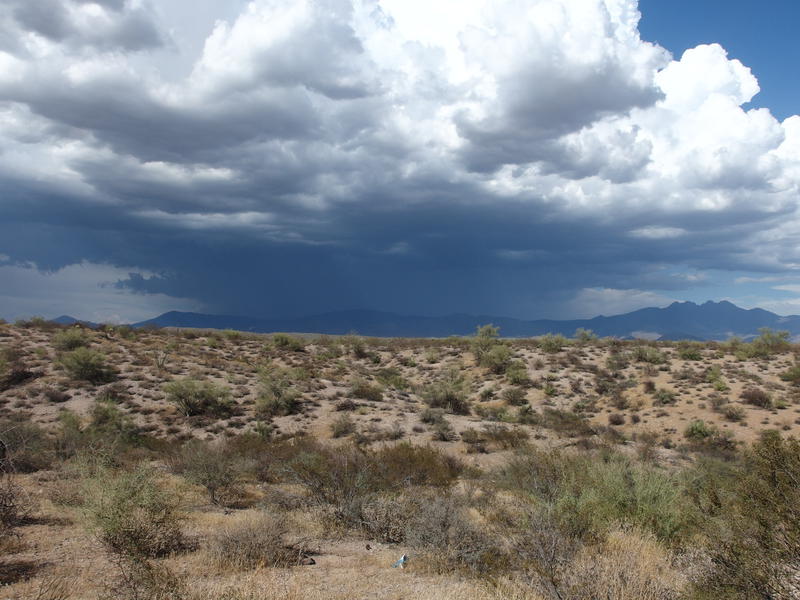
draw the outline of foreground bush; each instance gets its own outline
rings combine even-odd
[[[288,532],[285,522],[268,515],[251,515],[243,520],[223,526],[213,534],[209,544],[209,553],[214,561],[220,568],[239,571],[265,567],[287,567],[299,564],[307,560],[307,554],[302,546],[296,546],[286,542],[285,537]]]
[[[627,524],[652,533],[662,540],[671,541],[687,534],[694,525],[697,517],[688,500],[682,493],[682,485],[678,476],[647,465],[640,464],[618,454],[609,454],[603,461],[588,455],[579,455],[526,448],[515,456],[499,474],[498,484],[512,492],[537,501],[550,508],[554,519],[570,534],[582,539],[591,540],[603,539],[606,534],[620,524]]]
[[[718,515],[709,545],[713,567],[697,585],[696,596],[700,598],[743,600],[754,598],[790,599],[796,597],[797,574],[800,570],[800,444],[796,439],[785,440],[775,431],[765,433],[746,455],[744,464],[730,488],[732,495],[730,502],[722,504],[716,511]]]
[[[164,390],[167,396],[167,400],[176,404],[180,412],[186,416],[196,416],[200,415],[222,417],[230,415],[233,409],[233,403],[230,397],[230,391],[226,388],[207,381],[201,381],[187,378],[170,382],[164,385]]]
[[[86,512],[90,525],[104,545],[113,552],[124,556],[154,557],[163,556],[181,547],[184,541],[180,526],[177,499],[159,487],[152,471],[143,466],[132,472],[113,473],[103,470],[87,484]]]

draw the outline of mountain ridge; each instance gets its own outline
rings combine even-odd
[[[473,315],[461,313],[435,317],[408,315],[364,309],[341,310],[294,318],[266,318],[171,311],[131,325],[138,328],[151,326],[208,329],[232,329],[257,333],[287,332],[338,335],[356,332],[361,335],[380,337],[439,337],[471,335],[479,325],[491,323],[499,327],[502,337],[531,337],[550,333],[572,336],[578,328],[590,329],[602,337],[636,338],[674,340],[678,339],[723,340],[735,335],[745,339],[755,336],[762,327],[789,331],[791,336],[800,336],[800,315],[781,316],[761,308],[743,309],[728,301],[708,301],[701,304],[687,301],[673,303],[666,307],[648,307],[622,314],[570,320],[540,319],[530,320],[488,315]],[[58,318],[58,322],[87,322],[64,315]]]

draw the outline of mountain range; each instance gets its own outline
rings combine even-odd
[[[723,340],[735,335],[746,339],[755,336],[762,327],[789,331],[792,337],[800,337],[800,316],[783,316],[761,309],[743,309],[727,301],[709,302],[701,304],[690,302],[675,302],[664,308],[646,308],[614,316],[599,316],[589,319],[565,320],[526,320],[495,316],[458,314],[436,317],[404,315],[368,310],[352,310],[331,312],[299,318],[257,318],[172,311],[132,325],[138,328],[151,326],[180,328],[225,329],[264,333],[277,332],[310,333],[336,335],[356,332],[361,335],[381,337],[439,337],[472,335],[479,325],[491,323],[500,328],[500,334],[505,337],[530,337],[551,333],[572,336],[578,328],[589,329],[601,337],[636,338],[659,340]],[[80,322],[72,317],[63,316],[53,320],[63,323]]]

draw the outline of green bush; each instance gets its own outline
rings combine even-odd
[[[77,328],[71,328],[60,331],[53,336],[53,343],[56,349],[63,351],[70,351],[82,347],[87,347],[90,343],[90,337],[83,329]]]
[[[260,392],[256,404],[256,414],[261,418],[276,416],[283,416],[297,413],[301,407],[300,398],[300,393],[293,385],[299,374],[294,370],[270,365],[258,371]]]
[[[630,525],[652,533],[662,540],[670,542],[691,533],[698,518],[684,493],[680,475],[637,463],[619,454],[610,453],[602,461],[593,456],[540,450],[529,447],[519,454],[501,471],[498,482],[501,487],[536,500],[546,506],[559,526],[571,535],[588,540],[602,539],[610,531],[622,524]]]
[[[781,379],[792,383],[796,385],[800,383],[800,364],[795,364],[790,368],[786,371],[780,375]]]
[[[654,397],[654,405],[672,405],[676,403],[677,399],[677,395],[674,391],[661,388],[656,390],[653,395]]]
[[[714,427],[707,424],[702,420],[695,420],[688,426],[684,432],[684,436],[691,441],[697,442],[705,440],[715,434],[716,430]]]
[[[746,600],[753,598],[795,598],[797,592],[795,577],[800,547],[800,441],[782,439],[778,432],[771,431],[763,434],[761,438],[745,455],[744,465],[730,478],[734,482],[729,487],[730,498],[716,494],[717,512],[721,517],[714,521],[708,545],[712,565],[695,584],[695,598]]]
[[[272,342],[276,348],[278,348],[294,352],[304,352],[306,347],[305,341],[301,338],[282,333],[279,333],[272,336]]]
[[[631,356],[634,361],[657,365],[665,363],[667,359],[665,355],[655,347],[643,345],[637,345],[632,348],[631,352]]]
[[[528,403],[525,390],[519,387],[512,387],[504,390],[501,396],[506,403],[513,406],[520,406]]]
[[[91,527],[106,547],[113,552],[121,555],[147,557],[163,556],[181,547],[185,541],[181,531],[177,499],[162,489],[156,482],[154,471],[140,466],[135,471],[114,473],[106,471],[99,472],[97,477],[91,480],[87,489],[85,510]]]
[[[424,390],[422,396],[424,401],[432,408],[441,408],[454,414],[470,414],[470,404],[467,397],[468,391],[468,382],[462,373],[457,368],[450,368],[441,372],[437,380]]]
[[[225,417],[232,414],[234,406],[229,389],[211,382],[187,378],[185,379],[175,380],[164,385],[164,390],[167,396],[167,400],[177,405],[180,412],[186,416],[206,416]]]
[[[105,355],[84,347],[80,347],[61,356],[59,362],[71,377],[75,379],[88,381],[94,384],[104,383],[114,379],[114,372],[106,363]]]
[[[484,356],[499,343],[498,339],[499,335],[499,328],[489,324],[478,327],[475,337],[471,341],[471,345],[472,351],[475,356],[476,361],[479,365],[483,364]]]
[[[538,344],[543,351],[549,353],[557,353],[561,351],[563,347],[569,344],[569,340],[560,334],[547,334],[538,338]]]
[[[512,353],[509,347],[503,344],[497,344],[481,356],[480,365],[486,368],[492,373],[497,374],[504,374],[512,361]]]
[[[505,375],[510,383],[514,385],[525,386],[530,385],[531,381],[525,363],[520,360],[513,360],[506,369]]]
[[[383,390],[379,386],[373,385],[362,379],[356,379],[352,384],[350,394],[350,396],[357,399],[361,399],[374,402],[379,402],[383,400]]]

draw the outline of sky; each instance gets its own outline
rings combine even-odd
[[[0,5],[0,318],[68,314],[93,321],[132,322],[173,310],[283,318],[358,307],[424,316],[463,313],[531,318],[582,318],[668,304],[675,300],[729,300],[746,308],[758,306],[783,314],[800,314],[800,77],[800,43],[791,28],[800,15],[796,0],[749,1],[625,0],[218,0],[4,0]]]

